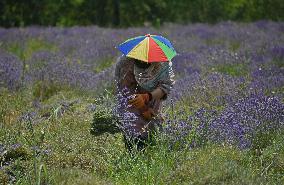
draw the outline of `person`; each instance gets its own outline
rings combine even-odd
[[[166,100],[174,84],[174,75],[171,64],[171,61],[163,62],[154,62],[150,63],[131,58],[124,56],[120,56],[117,60],[115,70],[115,78],[117,85],[117,92],[121,92],[123,88],[128,90],[129,95],[132,95],[127,102],[129,106],[126,107],[127,111],[135,115],[136,119],[133,119],[127,129],[123,130],[125,145],[129,152],[132,152],[134,148],[139,151],[143,151],[148,145],[152,143],[152,136],[162,121],[162,117],[160,113],[161,109],[162,101]]]

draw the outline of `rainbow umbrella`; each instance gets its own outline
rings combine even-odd
[[[140,36],[133,38],[127,40],[118,46],[118,48],[125,56],[147,62],[166,62],[171,60],[177,54],[169,40],[161,36],[148,34],[144,36]]]

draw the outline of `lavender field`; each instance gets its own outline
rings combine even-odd
[[[0,181],[4,184],[219,184],[283,184],[284,178],[284,22],[259,21],[251,23],[222,22],[214,25],[202,24],[193,24],[185,25],[167,24],[159,29],[148,27],[121,29],[100,28],[96,26],[63,28],[55,27],[0,28]],[[114,72],[116,59],[120,54],[115,47],[128,38],[148,33],[162,35],[170,39],[179,54],[172,61],[176,81],[171,94],[164,103],[162,113],[165,120],[157,137],[157,145],[147,148],[145,153],[132,157],[127,152],[122,141],[122,134],[116,131],[110,131],[97,134],[92,132],[95,127],[113,124],[116,106]]]

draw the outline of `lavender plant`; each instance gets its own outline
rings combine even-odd
[[[172,138],[173,143],[177,142],[181,142],[189,144],[191,146],[200,146],[201,143],[205,144],[211,142],[221,144],[227,144],[237,146],[240,148],[250,148],[253,144],[254,138],[261,133],[265,133],[279,131],[283,130],[284,116],[284,106],[280,99],[276,97],[269,97],[262,95],[251,95],[251,96],[241,99],[234,103],[229,104],[220,114],[214,111],[209,111],[205,109],[201,109],[197,111],[192,115],[185,119],[180,119],[176,118],[172,120],[167,120],[165,126],[165,133]],[[194,134],[189,143],[187,143],[185,139],[192,134]]]
[[[7,88],[10,90],[15,90],[19,88],[22,84],[21,85],[22,69],[22,64],[18,59],[17,57],[9,54],[2,50],[0,50],[0,88]]]

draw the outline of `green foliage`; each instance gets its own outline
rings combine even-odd
[[[236,52],[240,47],[241,43],[238,41],[233,41],[230,46],[230,50],[234,52]]]
[[[112,184],[107,180],[105,180],[94,174],[89,172],[85,172],[79,169],[62,169],[54,171],[52,184],[56,184],[81,185],[93,185]]]
[[[7,90],[0,90],[0,127],[2,123],[3,124],[7,124],[9,125],[15,123],[18,117],[22,112],[26,111],[29,107],[26,106],[30,100],[30,99],[26,97],[30,95],[29,94],[23,93],[10,92]],[[2,136],[3,135],[0,135],[0,139]]]
[[[62,85],[59,85],[55,83],[43,81],[38,81],[38,82],[34,84],[33,91],[33,96],[37,99],[41,100],[42,101],[49,99],[49,98],[57,93],[61,90],[62,90]]]
[[[284,67],[284,63],[283,60],[279,59],[276,59],[271,62],[274,63],[277,67],[282,68]]]
[[[105,92],[106,94],[101,96],[97,98],[94,105],[95,107],[93,118],[91,126],[91,134],[97,136],[105,133],[109,133],[114,134],[119,132],[118,124],[119,124],[118,120],[114,115],[112,108],[114,108],[114,104],[113,97],[109,92]]]
[[[107,58],[101,61],[100,62],[98,66],[95,66],[97,67],[93,70],[98,73],[112,66],[115,60],[116,59],[111,58]]]
[[[249,72],[248,67],[248,65],[246,64],[240,63],[242,64],[238,63],[240,64],[230,64],[220,65],[216,65],[214,70],[215,70],[221,73],[227,74],[233,76],[247,76]]]
[[[3,157],[1,161],[1,157],[0,159],[0,163],[2,163],[17,159],[26,159],[30,158],[30,154],[25,147],[21,146],[20,146],[16,148],[12,148],[8,150],[7,151]]]
[[[259,151],[259,150],[263,150],[264,149],[268,146],[272,144],[273,144],[274,133],[275,135],[276,133],[277,132],[268,131],[266,132],[259,132],[255,135],[253,139],[252,148]]]
[[[272,132],[268,134],[260,134],[257,136],[260,140],[258,142],[255,138],[254,143],[254,149],[253,147],[249,153],[248,152],[245,159],[250,161],[245,161],[248,167],[249,166],[254,166],[256,172],[258,172],[259,176],[261,176],[268,180],[277,184],[284,181],[284,143],[282,142],[284,138],[283,131],[282,129],[282,131]],[[269,141],[266,144],[265,141]]]
[[[102,134],[106,132],[108,132],[112,134],[119,132],[119,130],[116,124],[117,124],[117,120],[114,118],[113,114],[111,114],[102,110],[96,110],[94,113],[92,125],[91,129],[91,133],[96,136]]]
[[[5,171],[0,170],[0,182],[4,185],[8,185],[9,181],[9,176],[5,173],[3,172]]]
[[[34,39],[29,39],[24,43],[17,43],[19,42],[14,43],[10,43],[10,44],[6,46],[6,50],[13,53],[18,56],[21,60],[26,60],[30,59],[30,58],[34,52],[40,51],[42,50],[55,51],[57,50],[56,46],[53,45],[49,43],[44,42],[42,39],[38,38],[32,38]]]
[[[17,1],[3,0],[0,3],[0,25],[5,27],[35,25],[53,25],[62,26],[85,25],[96,24],[102,26],[139,26],[150,23],[155,26],[159,27],[164,22],[206,22],[213,23],[224,20],[251,21],[262,19],[271,19],[277,21],[283,21],[284,16],[283,12],[284,4],[282,0],[195,0],[181,0],[177,1],[167,0],[148,0],[144,1],[132,0],[98,0],[94,1],[88,0],[61,0],[59,4],[57,0],[42,0],[44,1],[31,0]]]
[[[170,172],[174,170],[181,162],[183,158],[182,154],[178,152],[168,152],[167,148],[161,147],[153,148],[149,149],[144,153],[139,153],[134,157],[130,157],[129,154],[121,153],[117,154],[117,159],[112,162],[109,171],[110,178],[117,184],[163,184],[170,183],[170,181],[167,182],[165,181]]]

